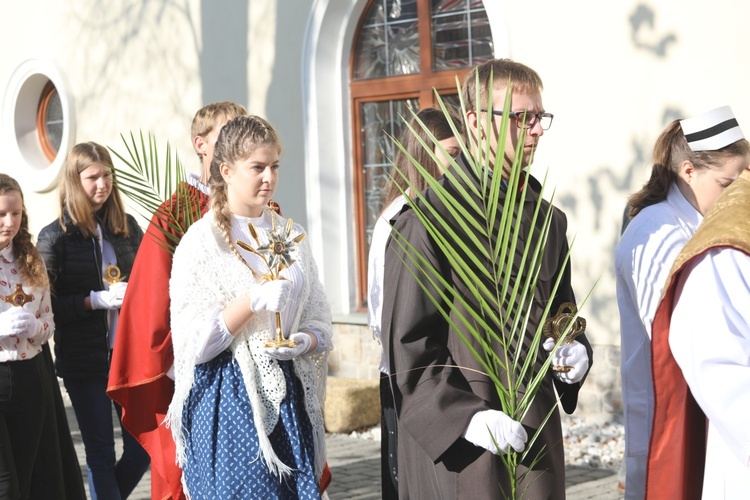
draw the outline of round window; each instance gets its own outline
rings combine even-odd
[[[9,145],[3,168],[14,176],[24,188],[39,192],[49,191],[56,186],[57,176],[74,141],[74,123],[73,108],[62,75],[51,61],[40,59],[28,59],[18,65],[5,85],[1,114],[2,122],[0,129],[2,143]]]

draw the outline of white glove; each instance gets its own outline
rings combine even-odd
[[[312,339],[307,333],[301,332],[290,334],[289,339],[297,343],[296,347],[265,348],[266,354],[279,360],[291,360],[308,352],[312,344]]]
[[[561,381],[565,383],[572,384],[576,383],[583,379],[589,367],[589,361],[588,354],[584,345],[577,341],[574,341],[570,344],[563,344],[552,354],[553,358],[553,365],[573,367],[569,371],[565,372],[553,371],[554,375]],[[551,338],[547,338],[542,347],[549,352],[555,347],[555,341]]]
[[[5,337],[13,335],[23,338],[30,338],[36,333],[37,325],[37,320],[35,315],[21,307],[12,307],[0,314],[0,337]]]
[[[521,424],[499,410],[485,410],[474,414],[463,436],[468,441],[497,455],[507,453],[511,447],[518,452],[522,452],[528,439],[527,433]]]
[[[283,310],[290,297],[292,288],[292,283],[287,280],[273,280],[254,285],[250,288],[249,297],[252,311],[256,313],[263,311],[275,312],[279,312]]]
[[[118,309],[121,307],[127,287],[127,282],[119,282],[109,286],[109,290],[95,291],[90,292],[91,309]]]

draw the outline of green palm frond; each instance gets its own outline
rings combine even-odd
[[[149,132],[145,137],[142,131],[136,136],[131,132],[129,138],[121,135],[125,150],[122,154],[110,147],[109,150],[124,163],[125,168],[115,167],[117,185],[121,192],[135,203],[137,212],[151,222],[149,226],[157,229],[164,238],[156,238],[157,243],[171,253],[192,223],[199,219],[201,215],[198,200],[185,182],[186,175],[180,159],[167,142],[163,165],[159,162],[159,152],[155,138]]]
[[[402,179],[409,186],[402,193],[460,283],[469,291],[467,298],[403,236],[393,228],[391,242],[398,246],[402,261],[422,290],[494,384],[503,412],[519,422],[523,420],[551,367],[552,357],[539,364],[536,355],[542,345],[544,320],[551,315],[551,300],[545,306],[541,320],[529,342],[527,335],[537,286],[552,220],[554,191],[546,206],[542,196],[547,182],[546,174],[530,221],[522,221],[522,208],[526,202],[529,188],[523,163],[524,129],[519,129],[520,136],[507,180],[503,181],[503,155],[508,128],[511,93],[507,91],[499,131],[493,128],[493,114],[485,113],[486,120],[480,120],[476,137],[468,132],[463,138],[437,91],[436,98],[458,141],[468,172],[464,171],[453,158],[443,181],[437,180],[394,138],[395,145],[421,175],[429,187],[429,195],[419,191],[395,164],[391,176]],[[524,458],[536,464],[542,456],[526,457],[555,408],[553,404],[541,426],[527,443],[526,450],[521,456],[513,450],[501,457],[511,480],[511,491],[503,494],[517,499],[517,486],[524,476],[516,476],[517,464]],[[438,162],[437,150],[448,156],[436,138],[412,110],[414,121],[430,140],[424,142],[406,119],[406,126],[417,139],[433,161]],[[498,137],[493,164],[489,166],[492,155],[489,141],[476,139],[491,135]],[[564,273],[558,273],[550,296],[555,296]],[[558,346],[566,340],[572,322],[558,341]],[[490,80],[487,102],[493,102],[492,91],[494,86]],[[463,118],[466,110],[457,80]],[[531,233],[522,239],[523,225],[529,226]],[[568,264],[569,250],[562,265]],[[469,131],[468,123],[464,123],[464,130]],[[478,94],[475,102],[483,102]]]

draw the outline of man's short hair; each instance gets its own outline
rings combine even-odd
[[[230,101],[222,101],[209,104],[197,111],[192,122],[191,131],[191,140],[198,136],[205,137],[215,126],[220,121],[233,119],[239,116],[247,115],[247,111],[244,106]]]
[[[462,88],[462,93],[467,112],[482,109],[488,109],[487,101],[489,85],[491,78],[494,84],[493,93],[498,87],[505,88],[509,80],[512,92],[527,92],[542,91],[543,87],[542,81],[537,72],[525,65],[508,59],[492,59],[471,69],[465,76]],[[477,77],[478,75],[479,95],[480,102],[476,103],[477,95]]]

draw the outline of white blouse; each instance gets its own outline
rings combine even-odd
[[[384,210],[376,222],[372,234],[368,257],[368,323],[375,339],[382,344],[381,329],[384,271],[384,256],[387,242],[390,236],[392,229],[390,221],[395,215],[399,213],[408,200],[402,194],[391,202]],[[385,353],[382,353],[379,370],[383,373],[388,374]]]
[[[25,304],[23,308],[34,314],[38,320],[36,334],[29,338],[20,338],[14,335],[8,336],[0,336],[0,362],[30,359],[42,351],[42,346],[52,337],[54,330],[54,322],[49,288],[31,287],[24,285],[22,290],[33,296],[33,300]],[[22,282],[18,266],[11,244],[0,252],[0,296],[6,296],[15,291],[15,285]],[[14,306],[0,299],[0,312],[4,312]]]

